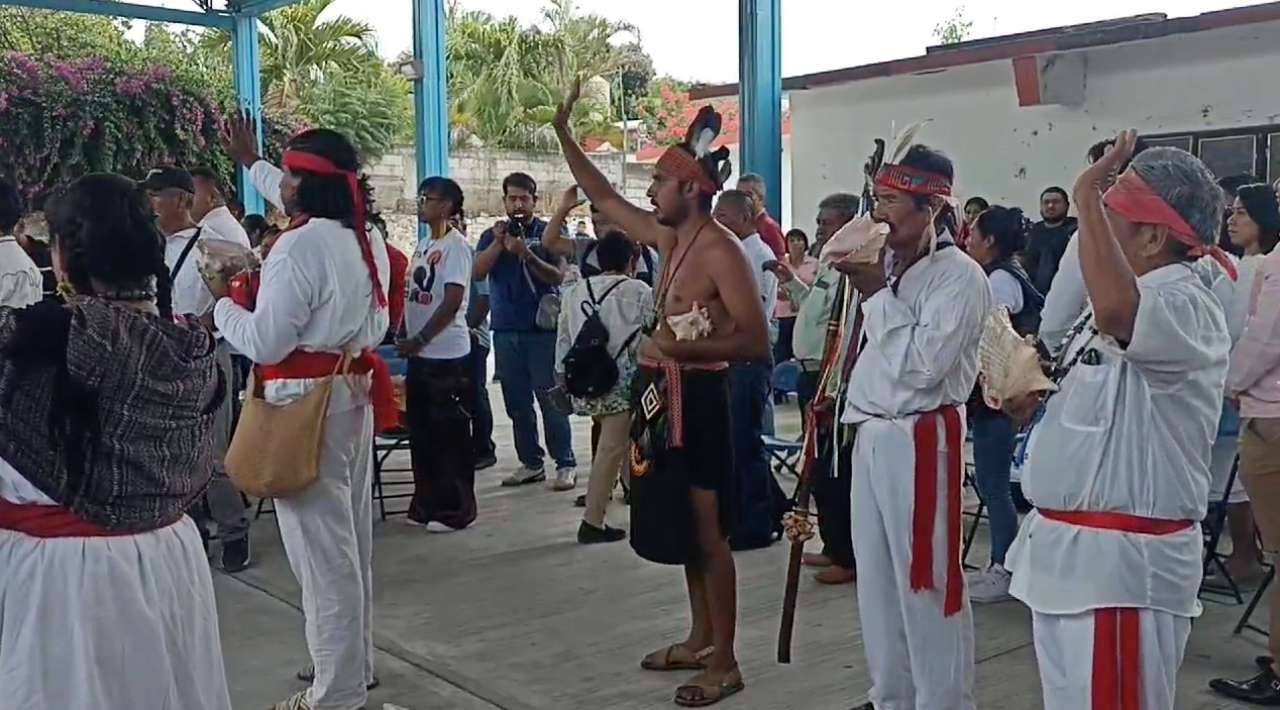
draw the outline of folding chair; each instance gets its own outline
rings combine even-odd
[[[779,395],[784,398],[795,395],[797,392],[801,368],[798,362],[794,360],[787,360],[775,366],[772,375],[772,396],[776,399]]]
[[[412,498],[413,492],[388,494],[386,488],[405,487],[413,488],[412,467],[399,466],[394,468],[388,467],[388,461],[394,453],[410,451],[410,433],[403,414],[399,425],[394,429],[376,434],[374,438],[372,450],[373,464],[372,497],[379,507],[380,518],[385,521],[391,515],[407,514],[407,509],[388,512],[386,501]],[[387,362],[393,379],[407,377],[408,361],[399,355],[394,346],[384,345],[377,349],[378,354]],[[409,480],[386,481],[386,473],[410,473]]]
[[[1267,573],[1254,594],[1235,628],[1233,633],[1238,635],[1247,629],[1269,637],[1269,631],[1251,623],[1251,617],[1267,590],[1274,580],[1277,571],[1273,563],[1268,562],[1263,565],[1267,568]]]
[[[976,485],[975,474],[975,465],[970,456],[966,456],[963,486],[972,489],[978,501],[973,510],[962,510],[962,517],[969,517],[971,520],[965,533],[962,551],[962,564],[965,569],[975,570],[980,569],[967,563],[967,558],[979,528],[981,521],[988,518],[986,511],[986,505]],[[972,452],[972,429],[968,429],[966,435],[966,449]]]
[[[1226,588],[1221,588],[1208,586],[1202,581],[1200,596],[1212,595],[1234,599],[1236,604],[1244,604],[1244,599],[1240,589],[1225,563],[1228,557],[1220,553],[1218,549],[1222,534],[1226,527],[1229,498],[1238,473],[1239,461],[1237,456],[1232,465],[1222,497],[1219,501],[1210,503],[1207,514],[1202,523],[1202,532],[1204,539],[1203,575],[1205,581],[1213,571],[1218,579],[1225,582]]]
[[[772,467],[775,472],[784,472],[798,480],[801,474],[798,469],[803,448],[803,441],[784,439],[771,435],[766,434],[761,436],[762,443],[772,463]]]

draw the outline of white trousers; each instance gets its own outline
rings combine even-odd
[[[1092,707],[1095,613],[1091,611],[1076,615],[1033,614],[1034,640],[1043,693],[1045,710],[1086,710]],[[1139,609],[1139,622],[1141,678],[1139,682],[1142,710],[1171,710],[1175,705],[1176,678],[1191,630],[1191,619],[1156,610]]]
[[[290,565],[301,587],[306,639],[317,674],[307,696],[314,710],[357,710],[367,703],[366,685],[373,680],[371,537],[372,533],[372,505],[371,500],[373,416],[370,405],[328,415],[325,425],[319,480],[299,495],[276,501],[278,524]]]
[[[938,507],[933,544],[934,589],[913,592],[910,585],[915,460],[911,418],[895,421],[871,420],[859,425],[853,452],[852,533],[858,580],[857,592],[865,651],[872,682],[870,698],[877,710],[973,710],[974,640],[971,606],[965,593],[961,611],[948,618],[943,613],[947,568],[946,475],[946,439],[939,416]]]
[[[133,536],[42,539],[0,529],[0,708],[7,710],[140,710],[145,709],[230,710],[212,581],[198,530],[191,518],[162,529]]]

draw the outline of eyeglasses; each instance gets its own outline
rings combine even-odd
[[[419,195],[416,201],[419,207],[431,202],[442,202],[447,201],[446,198],[428,195]]]

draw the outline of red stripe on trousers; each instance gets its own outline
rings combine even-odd
[[[938,478],[937,461],[938,443],[937,420],[940,415],[943,421],[947,446],[946,496],[947,556],[944,607],[944,616],[951,616],[961,611],[963,598],[963,575],[960,559],[961,486],[963,477],[962,438],[960,415],[957,407],[947,406],[937,410],[921,414],[916,421],[913,432],[915,455],[914,500],[912,527],[912,555],[910,573],[910,584],[913,591],[936,589],[933,578],[933,542],[938,506]]]
[[[1106,608],[1095,610],[1095,621],[1092,675],[1092,701],[1091,710],[1141,710],[1142,680],[1139,611],[1135,608]]]

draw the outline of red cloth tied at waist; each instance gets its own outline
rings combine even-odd
[[[385,361],[373,350],[367,350],[350,361],[348,374],[360,375],[372,374],[371,398],[375,416],[375,432],[387,431],[399,426],[399,413],[389,367]],[[261,381],[288,379],[316,379],[333,376],[342,359],[341,354],[296,350],[276,365],[258,365],[256,370]]]
[[[1139,610],[1135,608],[1104,608],[1095,610],[1095,621],[1092,675],[1092,710],[1142,710],[1142,677],[1140,623]],[[1036,509],[1042,517],[1067,524],[1096,529],[1157,536],[1173,534],[1192,528],[1196,521],[1153,518],[1118,512],[1061,511],[1046,509]]]
[[[124,536],[138,534],[134,531],[112,531],[82,519],[67,508],[55,505],[19,504],[0,498],[0,529],[13,531],[37,538],[84,538]]]
[[[1063,511],[1037,508],[1037,512],[1047,519],[1082,527],[1132,533],[1152,535],[1167,535],[1183,531],[1194,526],[1196,521],[1152,518],[1117,512],[1099,512]]]
[[[1207,244],[1199,237],[1191,226],[1133,170],[1129,170],[1119,176],[1118,180],[1103,196],[1104,206],[1135,224],[1163,225],[1167,227],[1172,238],[1192,248],[1188,253],[1193,258],[1209,256],[1221,265],[1234,282],[1238,276],[1235,265],[1222,249],[1215,244]]]
[[[938,507],[938,418],[942,419],[946,442],[946,552],[947,556],[944,605],[944,616],[949,617],[961,611],[963,600],[963,574],[960,557],[961,505],[964,466],[961,418],[957,406],[949,405],[936,410],[920,414],[914,425],[915,468],[910,583],[913,592],[936,589],[933,577],[933,543]]]

